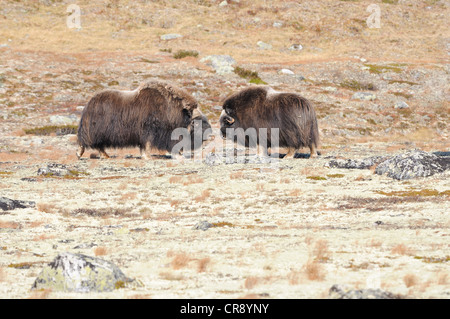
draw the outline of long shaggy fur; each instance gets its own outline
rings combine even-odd
[[[135,91],[126,91],[108,90],[100,92],[93,97],[83,111],[78,130],[78,144],[83,148],[99,149],[103,153],[105,148],[139,147],[144,150],[148,145],[159,150],[170,151],[178,141],[171,139],[171,134],[174,129],[183,127],[187,129],[196,115],[209,126],[208,122],[198,109],[196,100],[186,92],[167,83],[158,81],[150,81],[141,85]]]
[[[295,150],[305,147],[309,147],[313,153],[319,144],[319,134],[317,120],[315,110],[308,100],[298,94],[290,93],[278,92],[267,86],[258,86],[247,88],[234,94],[227,98],[223,104],[223,113],[220,120],[222,134],[226,134],[226,128],[232,127],[245,129],[254,128],[257,130],[261,128],[267,128],[267,147],[271,147],[271,128],[279,128],[279,147]]]

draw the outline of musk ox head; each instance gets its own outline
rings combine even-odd
[[[174,130],[180,129],[185,131],[184,138],[187,136],[197,143],[191,143],[190,150],[198,148],[207,137],[207,130],[211,128],[208,120],[199,109],[197,102],[192,96],[185,91],[168,83],[160,81],[150,81],[141,85],[133,91],[106,90],[95,95],[89,102],[83,111],[78,130],[78,141],[80,148],[77,154],[80,158],[85,148],[97,149],[106,157],[105,148],[139,147],[144,155],[146,150],[153,149],[171,152],[172,148],[179,142],[180,138],[173,138],[172,134]]]
[[[311,157],[317,155],[316,150],[319,140],[318,126],[314,109],[308,100],[294,93],[278,92],[267,86],[259,86],[247,88],[228,97],[223,104],[223,110],[219,120],[222,136],[229,138],[234,138],[236,142],[247,145],[254,143],[266,148],[277,147],[288,148],[288,155],[293,155],[295,151],[303,147],[309,147],[311,151]],[[240,138],[238,134],[244,134],[244,138]],[[226,134],[234,131],[238,133]]]

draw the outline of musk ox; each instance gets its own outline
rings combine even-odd
[[[220,119],[220,128],[223,136],[230,138],[227,134],[228,129],[239,129],[246,131],[253,128],[259,132],[253,144],[259,147],[262,145],[265,155],[268,155],[267,148],[278,146],[289,149],[286,157],[293,157],[297,150],[303,147],[309,147],[310,151],[310,158],[317,157],[317,147],[319,143],[319,136],[317,120],[314,108],[307,99],[294,93],[278,92],[267,86],[257,86],[247,88],[228,97],[223,104],[223,109]],[[245,140],[238,138],[238,143],[247,145],[252,142],[245,132]],[[264,145],[260,142],[265,138]],[[237,135],[232,135],[235,141]],[[278,128],[278,132],[273,130]]]
[[[192,143],[188,144],[192,150],[200,147],[205,139],[205,131],[211,128],[208,120],[199,109],[196,100],[184,90],[175,87],[168,83],[157,81],[150,81],[140,85],[135,91],[105,90],[95,95],[88,103],[82,113],[77,133],[79,147],[77,154],[79,159],[87,148],[99,150],[101,156],[108,158],[105,148],[139,147],[142,157],[146,158],[146,151],[166,151],[171,152],[175,145],[180,142],[180,138],[172,139],[174,130],[181,128],[185,130]]]

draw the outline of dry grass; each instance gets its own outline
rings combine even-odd
[[[247,289],[251,289],[255,287],[255,286],[261,282],[261,279],[259,277],[251,276],[249,277],[247,277],[244,283],[244,287]]]
[[[210,197],[211,193],[211,191],[209,190],[203,190],[201,194],[201,195],[194,197],[194,201],[197,202],[202,202],[206,200],[206,199]]]
[[[418,284],[418,279],[416,275],[412,274],[408,274],[403,277],[404,284],[405,282],[406,287],[411,288],[409,287],[414,286]]]
[[[409,248],[404,244],[398,244],[392,248],[391,253],[401,255],[411,255],[412,253],[411,249]]]
[[[304,267],[304,271],[306,275],[309,280],[317,281],[321,281],[325,279],[325,274],[323,268],[321,264],[314,260],[309,260]]]
[[[197,260],[197,272],[206,272],[207,269],[210,264],[211,260],[209,257],[207,257]]]
[[[330,258],[330,252],[328,248],[328,241],[324,240],[318,240],[315,244],[314,251],[313,249],[314,259],[318,262],[325,262],[329,260]]]
[[[56,205],[55,204],[43,203],[38,203],[36,206],[36,207],[38,210],[38,211],[47,213],[52,214],[57,213],[58,211],[58,209]]]
[[[240,179],[244,177],[244,173],[241,171],[237,171],[239,172],[234,172],[230,174],[230,179],[234,180],[235,179]]]
[[[1,221],[0,219],[0,228],[13,229],[19,229],[21,228],[21,224],[16,222],[6,221]]]
[[[186,267],[192,259],[186,254],[184,253],[178,253],[174,255],[173,258],[170,263],[171,267],[175,270],[177,270]],[[168,252],[166,256],[171,257],[174,253],[172,252]]]
[[[105,247],[99,246],[94,249],[94,252],[95,256],[105,256],[108,252],[107,248]]]
[[[180,176],[172,176],[169,178],[169,182],[170,184],[177,183],[182,183],[180,182],[184,179]]]

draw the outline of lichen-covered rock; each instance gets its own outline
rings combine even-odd
[[[92,257],[80,254],[65,253],[61,253],[49,264],[45,267],[36,279],[31,289],[51,289],[52,291],[73,292],[87,293],[88,292],[100,292],[111,291],[115,289],[124,287],[128,283],[134,282],[132,279],[126,277],[120,269],[112,263],[99,258]]]
[[[22,208],[35,207],[35,202],[31,201],[29,201],[15,200],[4,197],[0,197],[0,207],[3,211],[12,210],[18,208]]]
[[[353,159],[340,159],[332,160],[326,164],[327,167],[334,168],[357,169],[368,169],[373,166],[387,159],[387,157],[381,156],[374,156],[372,157],[366,158],[361,160]]]
[[[413,150],[390,158],[384,161],[377,166],[375,172],[380,175],[385,174],[390,177],[399,180],[404,180],[413,178],[430,176],[444,171],[450,167],[450,158],[441,157],[434,154],[418,150]]]
[[[401,299],[402,297],[398,295],[378,289],[367,289],[353,290],[344,285],[336,285],[331,286],[329,293],[329,297],[333,299]]]

